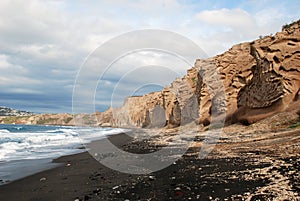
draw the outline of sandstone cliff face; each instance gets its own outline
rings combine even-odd
[[[126,99],[122,107],[121,108],[113,109],[112,113],[113,115],[114,121],[114,125],[119,126],[130,126],[145,127],[149,127],[151,123],[151,122],[155,121],[152,118],[152,114],[155,106],[161,104],[162,98],[161,100],[162,95],[161,92],[155,92],[153,93],[147,94],[143,96],[130,97]]]
[[[299,21],[290,27],[272,37],[272,36],[265,37],[264,39],[255,41],[250,44],[250,53],[254,60],[254,64],[251,68],[251,79],[246,81],[245,86],[239,91],[237,101],[238,109],[235,113],[237,120],[245,121],[248,123],[252,123],[256,121],[279,112],[296,108],[299,106],[298,96],[300,87],[300,30]]]
[[[120,126],[159,127],[175,127],[192,121],[196,121],[200,124],[209,125],[213,118],[225,118],[227,123],[241,122],[246,124],[250,124],[279,112],[284,111],[298,109],[300,104],[300,20],[288,26],[280,32],[273,36],[267,36],[262,39],[236,45],[224,53],[215,57],[203,60],[197,60],[194,67],[188,70],[186,76],[176,79],[170,86],[165,88],[160,92],[155,92],[139,97],[129,97],[120,108],[112,109],[98,115],[98,121],[107,125]]]

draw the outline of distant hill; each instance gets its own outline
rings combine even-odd
[[[34,114],[31,112],[18,110],[14,109],[1,106],[0,107],[0,116],[30,116]]]

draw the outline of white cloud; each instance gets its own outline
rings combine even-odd
[[[256,24],[253,18],[249,13],[244,10],[240,9],[230,9],[222,8],[224,9],[216,10],[205,10],[195,15],[198,20],[211,25],[218,25],[224,27],[228,27],[236,29],[241,29],[245,27],[252,27]]]
[[[241,8],[228,9],[226,8],[210,10],[205,10],[198,13],[194,15],[195,21],[202,31],[202,34],[198,37],[197,41],[210,56],[214,56],[215,54],[219,54],[230,48],[232,45],[243,42],[250,41],[256,39],[261,35],[268,35],[280,31],[281,27],[288,19],[287,15],[280,6],[278,7],[274,3],[275,7],[265,8],[265,7],[258,10],[251,13]]]
[[[7,55],[0,54],[0,68],[2,71],[6,69],[8,69],[12,67],[13,67],[13,65],[7,61],[8,57]],[[24,69],[20,66],[17,68],[22,69]]]
[[[0,81],[0,86],[3,88],[9,89],[9,87],[23,86],[26,85],[38,84],[40,83],[37,79],[33,79],[28,76],[28,71],[25,67],[18,65],[13,64],[9,62],[9,57],[6,55],[0,55],[0,68],[1,72]]]
[[[20,74],[24,74],[28,71],[23,66],[15,65],[9,62],[9,56],[1,54],[0,55],[0,66],[1,74],[2,76],[6,76],[12,73]],[[7,78],[9,78],[8,76]]]

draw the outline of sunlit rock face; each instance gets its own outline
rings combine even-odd
[[[197,59],[193,68],[187,70],[187,74],[182,78],[178,78],[160,92],[154,92],[143,96],[133,97],[128,97],[125,101],[122,107],[111,109],[98,115],[98,122],[114,126],[160,127],[175,127],[192,122],[207,125],[211,124],[213,118],[218,119],[225,119],[227,124],[238,122],[250,124],[275,114],[282,111],[297,110],[300,104],[300,23],[298,20],[273,36],[267,36],[257,40],[236,45],[222,54],[208,59]]]

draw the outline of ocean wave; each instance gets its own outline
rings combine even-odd
[[[10,133],[10,131],[6,129],[0,129],[0,134],[5,133]]]
[[[92,140],[100,139],[110,135],[120,133],[125,131],[124,129],[104,128],[96,128],[74,127],[46,126],[20,126],[18,131],[16,126],[8,125],[1,125],[0,130],[0,161],[8,161],[24,159],[31,159],[54,158],[71,153],[78,152],[78,148],[82,146],[82,144],[90,142]]]

